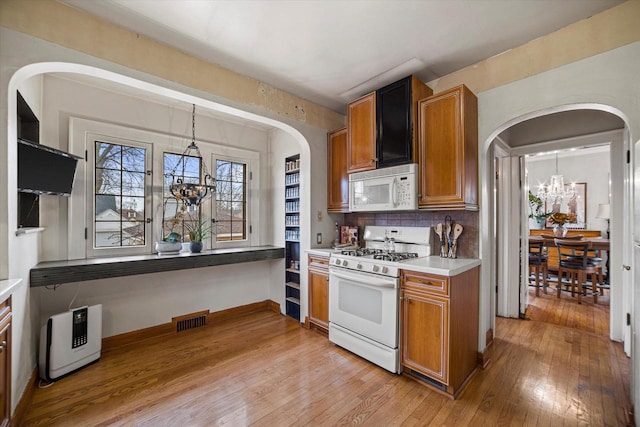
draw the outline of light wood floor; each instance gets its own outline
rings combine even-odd
[[[152,339],[103,353],[100,361],[44,389],[37,389],[25,425],[112,426],[176,426],[249,425],[264,426],[349,425],[390,426],[394,425],[475,426],[512,425],[625,425],[624,409],[629,407],[630,365],[620,345],[597,333],[535,320],[498,319],[495,340],[491,348],[492,363],[474,378],[455,402],[434,392],[411,379],[391,374],[330,343],[326,337],[300,327],[297,322],[271,312],[261,312],[163,338]]]

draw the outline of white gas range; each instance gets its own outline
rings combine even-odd
[[[404,261],[431,256],[435,247],[433,243],[433,234],[430,227],[390,227],[370,226],[365,228],[363,239],[365,244],[365,248],[332,254],[330,258],[329,285],[329,340],[394,373],[399,372],[399,315],[398,310],[399,300],[400,270]]]

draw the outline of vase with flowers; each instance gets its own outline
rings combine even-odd
[[[567,213],[555,212],[549,216],[549,221],[554,224],[553,232],[554,236],[558,238],[562,238],[566,236],[567,232],[566,223],[576,221],[576,215],[572,212]]]

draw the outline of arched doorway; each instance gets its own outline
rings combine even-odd
[[[523,171],[520,160],[522,156],[537,152],[580,147],[597,144],[611,144],[611,171],[612,205],[618,207],[612,217],[613,226],[611,256],[612,265],[621,264],[625,235],[631,228],[625,213],[630,202],[629,168],[626,164],[626,147],[629,142],[624,140],[627,126],[622,114],[607,106],[590,104],[558,107],[532,113],[512,120],[493,132],[486,164],[495,168],[501,163],[493,161],[497,156],[495,146],[508,153],[502,157],[502,164],[511,167],[510,173],[499,175],[494,188],[487,191],[495,199],[484,207],[503,206],[502,211],[484,212],[488,217],[497,217],[494,244],[502,241],[501,256],[496,258],[495,270],[491,275],[492,284],[497,287],[498,293],[492,315],[516,317],[521,313],[521,290],[526,274],[522,263],[516,263],[512,260],[521,259],[521,246],[528,232],[525,220],[526,193],[523,184]],[[622,275],[612,270],[611,280],[614,284],[611,294],[610,338],[619,341],[624,339],[626,348],[629,342],[628,328],[623,325],[622,313],[630,312],[630,284],[622,284]]]

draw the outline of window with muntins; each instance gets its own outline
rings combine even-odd
[[[215,215],[215,234],[217,242],[234,241],[247,240],[247,164],[242,162],[219,159],[216,159],[216,186]]]
[[[183,242],[189,242],[189,236],[187,230],[188,223],[193,223],[201,213],[202,209],[198,207],[195,212],[188,212],[184,204],[176,199],[170,192],[170,187],[172,183],[172,178],[169,174],[174,174],[176,178],[180,178],[186,183],[199,183],[201,172],[201,159],[196,157],[182,156],[179,154],[165,152],[163,156],[163,168],[162,225],[162,236],[167,237],[172,233],[179,233]]]
[[[145,208],[146,190],[146,148],[137,147],[101,141],[95,141],[94,189],[94,248],[137,247],[146,245],[145,221],[146,215]]]
[[[77,118],[71,118],[70,152],[86,153],[87,162],[80,162],[78,166],[76,184],[69,203],[69,241],[79,242],[85,239],[86,245],[69,245],[69,258],[119,256],[155,253],[155,243],[174,232],[180,235],[179,241],[189,242],[189,222],[200,219],[210,225],[203,240],[205,249],[259,245],[259,235],[251,232],[251,222],[257,223],[255,216],[259,211],[260,201],[258,197],[260,180],[252,180],[250,175],[259,176],[260,157],[258,152],[239,148],[202,143],[199,147],[203,157],[182,157],[184,140],[172,136]],[[204,199],[199,207],[190,211],[170,194],[171,177],[166,176],[170,171],[185,182],[198,182],[203,172],[204,161],[217,179],[217,192]]]

